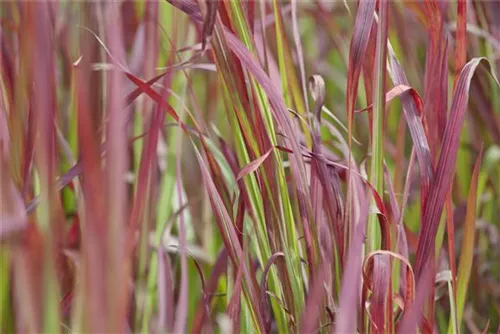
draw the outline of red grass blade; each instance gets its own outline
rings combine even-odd
[[[369,312],[372,331],[374,333],[386,333],[390,331],[386,323],[386,318],[391,319],[388,321],[392,322],[392,320],[386,312],[388,307],[392,302],[391,283],[391,262],[388,254],[384,253],[373,253],[366,257],[363,266],[363,284],[371,291],[372,295],[369,302]]]
[[[376,5],[376,1],[359,1],[359,6],[357,11],[353,34],[350,42],[348,75],[347,88],[347,97],[346,104],[348,120],[348,129],[351,134],[352,118],[354,113],[355,103],[357,95],[359,79],[368,44],[373,21],[374,13]]]
[[[218,8],[220,0],[206,0],[207,10],[207,14],[206,14],[203,26],[202,35],[203,39],[202,40],[202,48],[204,51],[207,47],[213,32],[217,16]]]
[[[226,312],[232,323],[232,329],[234,333],[240,332],[240,328],[241,298],[242,289],[243,267],[245,266],[244,262],[244,258],[240,259],[240,261],[243,265],[240,266],[234,276],[234,286],[231,298],[228,303],[226,310]]]
[[[467,55],[467,33],[466,29],[467,23],[467,0],[457,0],[457,28],[455,38],[456,42],[455,49],[455,68],[457,79],[461,70],[466,63]]]
[[[1,197],[0,206],[0,241],[2,241],[14,233],[24,230],[27,226],[27,216],[20,193],[17,190],[12,181],[8,176],[7,168],[2,157],[0,157],[0,199]]]
[[[195,152],[202,172],[204,185],[209,195],[210,201],[218,222],[221,233],[230,258],[236,269],[243,265],[243,273],[247,285],[246,289],[250,302],[252,308],[254,308],[257,324],[260,328],[261,331],[264,330],[264,323],[259,305],[257,293],[255,287],[252,283],[253,281],[247,268],[240,261],[243,251],[239,242],[237,234],[229,214],[226,209],[210,174],[205,162],[196,148]]]
[[[434,271],[431,265],[426,266],[418,280],[416,290],[415,299],[410,308],[405,310],[406,312],[397,327],[397,333],[403,334],[410,333],[416,333],[418,328],[424,321],[422,309],[425,302],[433,289],[434,281]]]
[[[429,259],[434,248],[434,243],[439,222],[446,197],[446,193],[449,191],[453,177],[461,130],[465,117],[469,94],[469,89],[472,77],[475,71],[481,62],[488,62],[483,58],[474,58],[464,66],[459,78],[457,84],[453,97],[449,119],[446,126],[442,146],[442,150],[440,154],[436,169],[436,173],[423,208],[422,221],[422,227],[419,239],[416,257],[415,270],[416,276],[419,277],[424,266]]]
[[[326,279],[327,275],[326,268],[321,266],[320,266],[314,276],[316,280],[311,283],[311,287],[307,296],[306,302],[302,316],[300,320],[300,328],[299,333],[314,333],[317,329],[319,322],[319,318],[322,311],[319,306],[323,304],[322,302],[325,297],[325,288],[324,283]]]
[[[373,0],[368,1],[359,1],[353,33],[350,43],[346,101],[346,112],[348,124],[348,139],[349,155],[348,159],[350,169],[351,167],[351,159],[352,155],[351,151],[353,131],[353,121],[355,105],[358,89],[359,79],[363,66],[363,62],[367,49],[377,1]],[[345,216],[347,222],[351,214],[353,197],[351,172],[349,168],[348,179],[347,200]],[[336,326],[337,331],[351,331],[355,328],[349,326],[345,327],[345,320],[341,320]],[[347,311],[340,319],[344,319],[351,311]],[[351,218],[351,225],[356,224]],[[359,232],[364,233],[364,229]],[[353,323],[357,323],[354,319]]]
[[[167,0],[167,2],[168,2],[174,6],[187,14],[195,20],[199,22],[203,21],[202,20],[202,15],[197,2],[192,0]]]
[[[253,173],[254,172],[261,166],[274,150],[274,147],[272,147],[263,154],[263,155],[252,161],[241,169],[238,174],[236,178],[237,182],[249,174]]]
[[[420,170],[421,180],[421,192],[422,204],[426,197],[433,176],[432,159],[429,146],[422,122],[421,118],[422,110],[417,108],[419,107],[408,93],[403,93],[401,96],[401,102],[415,150]],[[393,52],[389,50],[390,65],[391,69],[389,72],[393,82],[397,85],[401,85],[410,86],[404,72]]]
[[[443,31],[444,25],[443,13],[440,8],[437,0],[425,0],[424,4],[426,15],[428,16],[430,24],[429,31],[429,42],[427,48],[425,74],[424,95],[425,99],[424,104],[424,117],[426,120],[429,128],[427,134],[433,158],[435,156],[438,148],[439,139],[444,129],[446,118],[446,108],[443,109],[444,103],[447,99],[447,95],[444,95],[442,83],[447,80],[445,71],[448,66],[443,67],[444,60],[447,59],[447,41]]]
[[[413,99],[416,106],[419,111],[423,109],[423,103],[421,98],[417,91],[411,87],[405,85],[399,84],[389,90],[386,94],[386,103],[388,103],[397,97],[401,97],[404,93],[409,93]],[[373,104],[371,104],[364,108],[359,110],[355,110],[355,113],[358,113],[366,111],[371,111],[373,107]]]
[[[174,320],[174,309],[175,309],[173,288],[174,286],[171,264],[168,255],[160,244],[158,251],[158,287],[159,309],[158,328],[161,330],[170,330],[173,328]]]

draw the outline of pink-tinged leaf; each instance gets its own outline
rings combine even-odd
[[[403,334],[410,333],[416,333],[419,326],[424,322],[423,311],[423,307],[430,294],[434,286],[434,271],[432,265],[429,265],[424,268],[420,278],[418,279],[415,298],[409,309],[404,314],[400,322],[397,327],[397,333]]]
[[[321,310],[321,305],[323,305],[323,301],[326,296],[325,291],[325,281],[327,277],[326,266],[319,266],[314,276],[316,280],[311,283],[311,287],[307,296],[305,305],[303,313],[300,320],[300,328],[299,333],[313,333],[317,330],[319,323],[319,318],[323,310]]]
[[[184,12],[195,20],[199,22],[203,21],[202,15],[200,11],[199,6],[197,2],[192,0],[167,0],[170,4]]]
[[[344,272],[342,278],[342,282],[340,296],[340,304],[336,318],[335,333],[351,333],[356,331],[357,315],[357,308],[359,304],[359,296],[362,261],[361,254],[365,236],[367,212],[363,212],[363,214],[360,218],[359,222],[355,226],[351,240],[351,244],[348,252]]]
[[[174,318],[174,311],[175,307],[174,300],[174,294],[173,290],[174,284],[172,270],[169,257],[164,250],[162,246],[158,250],[158,293],[159,307],[158,328],[161,330],[170,330],[173,328]]]
[[[381,287],[376,287],[376,278],[372,279],[371,276],[375,275],[377,271],[374,260],[378,257],[382,256],[387,257],[381,265],[386,267],[388,264],[388,260],[392,261],[393,259],[401,261],[401,269],[404,274],[405,282],[404,280],[405,287],[405,291],[403,303],[403,312],[407,312],[410,308],[415,298],[415,277],[410,263],[407,257],[401,255],[395,252],[383,250],[378,250],[367,255],[364,261],[363,268],[363,273],[365,285],[367,285],[370,290],[375,293],[380,293],[380,291],[375,291]],[[387,278],[379,277],[380,283],[386,284],[382,281]],[[388,292],[389,285],[384,285],[386,292]],[[391,275],[391,273],[389,272],[385,274]],[[384,296],[378,296],[379,299]],[[389,277],[386,279],[390,279],[390,275]],[[372,310],[371,314],[374,314]]]
[[[383,333],[390,332],[390,328],[386,328],[386,317],[390,316],[386,313],[388,305],[392,303],[392,297],[390,292],[391,280],[391,263],[389,254],[385,253],[375,253],[366,257],[363,266],[363,281],[370,291],[372,295],[369,304],[369,312],[373,333]]]
[[[10,235],[16,232],[20,232],[26,228],[28,223],[26,213],[20,193],[17,190],[12,181],[7,175],[8,175],[7,167],[0,156],[0,241],[5,239]]]
[[[422,202],[424,201],[427,195],[430,184],[433,177],[433,169],[431,153],[420,115],[422,114],[422,111],[408,92],[401,94],[401,101],[403,109],[415,150],[420,170],[421,180],[421,194]],[[389,73],[394,84],[399,85],[409,86],[409,84],[405,74],[401,66],[395,56],[393,51],[389,49],[390,68]]]
[[[442,140],[446,123],[447,118],[448,100],[448,47],[449,41],[447,37],[445,40],[444,50],[442,51],[441,66],[441,80],[439,81],[438,92],[440,95],[440,101],[441,111],[438,115],[438,128],[439,140]]]
[[[348,72],[346,99],[346,111],[348,126],[348,140],[349,154],[348,161],[349,163],[347,196],[346,211],[344,220],[349,223],[350,221],[351,234],[355,228],[352,228],[356,223],[351,216],[353,204],[353,192],[351,172],[351,161],[352,155],[351,151],[353,132],[353,121],[355,105],[358,89],[360,75],[363,68],[363,61],[365,57],[371,32],[377,0],[368,0],[366,1],[359,1],[355,21],[353,34],[350,42]],[[353,326],[348,324],[347,318],[352,314],[352,307],[347,308],[342,307],[342,312],[347,312],[338,318],[341,319],[335,326],[336,331],[345,331],[349,332],[354,330]],[[351,324],[356,324],[356,319],[352,319]],[[364,233],[364,228],[359,232]],[[349,303],[353,306],[355,304]]]
[[[372,105],[373,101],[374,93],[374,88],[375,80],[374,82],[375,68],[376,49],[377,43],[377,31],[378,29],[377,24],[372,24],[372,26],[365,56],[363,62],[362,66],[363,70],[362,71],[365,94],[366,100],[368,105]],[[370,135],[371,135],[373,116],[370,112],[368,115],[368,120]]]
[[[252,161],[242,168],[239,172],[236,178],[237,182],[244,178],[246,176],[256,171],[262,164],[270,155],[273,151],[275,147],[271,147],[270,149],[266,151],[263,155]]]
[[[469,89],[472,77],[475,71],[481,62],[485,62],[489,64],[485,58],[474,58],[464,66],[457,82],[456,88],[453,96],[450,114],[446,127],[443,139],[442,148],[437,165],[435,175],[429,191],[429,194],[423,206],[422,223],[422,227],[418,243],[415,267],[415,271],[417,278],[421,273],[423,268],[429,259],[434,249],[435,238],[442,212],[446,195],[450,188],[454,175],[454,171],[459,143],[460,135],[466,112],[469,94]],[[498,80],[494,79],[498,85]]]
[[[441,90],[443,81],[447,80],[442,64],[447,57],[447,42],[444,35],[443,14],[440,8],[437,0],[424,0],[424,8],[429,19],[430,24],[429,29],[429,42],[427,46],[424,89],[424,117],[428,126],[427,135],[433,158],[435,156],[438,149],[440,134],[444,129],[446,117],[446,108],[443,110],[443,102],[446,98]]]
[[[105,25],[106,29],[106,42],[110,53],[113,57],[108,56],[107,61],[112,63],[116,68],[106,73],[106,105],[105,103],[107,121],[105,122],[106,140],[105,144],[106,154],[106,162],[103,168],[104,184],[106,198],[105,223],[101,220],[101,225],[107,225],[107,232],[103,247],[112,247],[116,250],[101,258],[102,263],[107,269],[103,278],[108,283],[115,277],[120,277],[124,279],[106,287],[106,295],[101,297],[106,301],[107,331],[111,332],[124,330],[130,301],[130,297],[128,280],[131,275],[129,268],[130,257],[123,255],[128,213],[128,187],[123,179],[128,169],[128,143],[127,139],[126,116],[124,112],[123,96],[125,95],[125,78],[119,69],[119,62],[123,63],[125,59],[125,48],[122,27],[121,7],[116,3],[110,3],[105,9],[104,14],[107,18]]]
[[[409,94],[413,99],[418,111],[422,110],[423,106],[423,103],[421,98],[417,91],[411,87],[401,84],[400,84],[388,90],[390,91],[386,93],[386,103],[391,102],[394,98],[399,97],[405,93],[409,93]],[[374,104],[370,104],[370,105],[362,109],[354,111],[358,113],[366,111],[372,111],[373,105]]]
[[[10,96],[8,96],[8,100],[13,100],[13,87],[15,87],[14,67],[14,63],[11,49],[5,38],[5,30],[1,28],[0,33],[0,65],[1,63],[0,70],[0,74],[7,88],[6,92],[10,92]]]
[[[467,33],[466,29],[467,23],[467,0],[457,0],[457,28],[455,38],[456,42],[455,49],[455,69],[457,77],[466,62],[467,56]]]
[[[393,216],[393,220],[396,226],[397,236],[396,240],[397,250],[399,252],[405,257],[408,257],[408,246],[406,238],[402,237],[404,234],[404,229],[400,221],[402,215],[397,202],[396,197],[387,167],[384,163],[384,176],[386,183],[386,187],[389,193],[389,201],[391,209]]]
[[[242,286],[243,268],[246,265],[244,264],[239,267],[235,276],[235,281],[234,286],[231,297],[227,306],[226,311],[227,314],[231,320],[232,324],[232,328],[235,333],[240,332],[240,328],[239,327],[240,323],[241,301]],[[244,259],[240,259],[241,263],[244,263]]]
[[[82,249],[86,250],[82,253],[82,272],[88,273],[81,278],[87,283],[82,285],[84,294],[90,295],[83,311],[92,319],[89,325],[89,330],[98,331],[105,331],[106,312],[102,301],[105,289],[103,285],[105,281],[101,275],[90,275],[94,272],[101,272],[104,239],[107,234],[105,228],[108,224],[101,224],[105,215],[107,201],[104,191],[95,191],[102,188],[104,177],[101,168],[101,157],[100,136],[97,131],[99,127],[93,113],[97,114],[99,110],[92,110],[97,104],[93,104],[96,94],[91,83],[91,67],[90,60],[87,54],[91,48],[89,34],[82,34],[82,50],[86,50],[80,61],[74,68],[75,81],[77,121],[78,127],[79,158],[81,171],[85,176],[81,182],[83,194],[92,194],[85,198],[84,217],[79,217],[82,219],[81,224],[86,227],[82,231]],[[77,171],[76,165],[73,171]]]
[[[349,124],[351,124],[354,111],[358,88],[359,79],[369,40],[371,28],[373,23],[374,13],[376,5],[376,1],[370,0],[365,1],[359,1],[353,33],[350,44],[348,72],[347,91],[347,100],[346,104],[347,108],[347,115],[349,120]]]

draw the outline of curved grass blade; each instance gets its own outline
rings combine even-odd
[[[415,272],[418,278],[422,272],[422,269],[429,259],[434,248],[434,243],[447,192],[449,191],[453,177],[460,136],[460,132],[464,121],[468,101],[470,84],[474,73],[479,65],[483,62],[489,64],[485,58],[474,58],[465,65],[460,74],[453,97],[449,119],[447,123],[443,138],[442,149],[437,163],[436,172],[423,208],[422,221],[422,227],[418,243],[415,266]],[[499,83],[495,76],[496,83]]]
[[[370,183],[374,186],[377,193],[383,194],[383,174],[384,152],[384,136],[383,138],[384,128],[385,101],[384,94],[386,83],[387,51],[389,17],[388,16],[388,0],[379,0],[379,18],[377,28],[377,37],[375,63],[375,71],[373,87],[373,118],[372,125],[371,150],[372,160],[371,158]],[[376,217],[370,214],[369,218],[367,236],[367,246],[368,250],[372,251],[379,248],[380,232],[375,223]]]
[[[387,104],[397,97],[401,97],[403,94],[408,93],[412,96],[417,108],[419,111],[423,109],[423,102],[420,96],[417,91],[413,88],[405,85],[400,84],[395,86],[389,90],[386,94],[385,99],[385,103]],[[371,104],[364,108],[359,110],[355,110],[355,113],[360,113],[366,111],[370,112],[373,108],[373,104]]]
[[[422,122],[421,115],[423,111],[418,109],[418,105],[414,102],[413,98],[407,93],[403,93],[401,96],[401,101],[403,109],[415,150],[420,170],[421,180],[421,201],[424,202],[427,195],[430,184],[434,174],[433,170],[432,159],[429,146]],[[399,85],[409,86],[408,80],[391,47],[389,47],[389,58],[390,68],[389,73],[394,84]]]
[[[360,75],[363,67],[363,62],[367,49],[373,22],[376,4],[376,0],[368,0],[366,1],[359,1],[353,33],[350,43],[346,99],[346,110],[348,126],[348,130],[349,166],[351,166],[353,127],[353,119]],[[352,208],[352,195],[350,170],[349,169],[348,180],[347,199],[345,215],[346,218],[350,217]],[[337,331],[351,331],[355,328],[348,327],[344,327],[344,320],[341,320],[336,326]],[[351,314],[350,310],[345,312],[349,312],[339,319],[347,319],[347,314]]]

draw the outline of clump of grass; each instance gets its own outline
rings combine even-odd
[[[498,245],[500,127],[497,71],[500,40],[495,21],[500,12],[495,2],[472,1],[440,2],[433,0],[418,2],[362,1],[357,2],[239,1],[126,1],[120,2],[1,2],[0,7],[0,332],[152,332],[301,332],[375,333],[486,332],[500,327]]]

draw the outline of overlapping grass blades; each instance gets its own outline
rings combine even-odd
[[[499,234],[500,138],[498,86],[498,7],[494,2],[425,0],[421,2],[370,0],[348,2],[279,0],[263,1],[206,0],[128,1],[118,2],[7,1],[0,3],[0,320],[0,333],[44,332],[313,333],[344,333],[475,332],[498,327]]]

